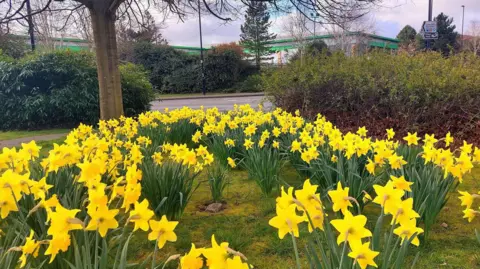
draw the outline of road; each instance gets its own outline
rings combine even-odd
[[[162,111],[166,108],[173,109],[181,108],[187,106],[194,109],[198,109],[202,104],[205,108],[209,108],[216,107],[222,111],[233,109],[234,104],[241,105],[245,104],[249,104],[253,107],[257,107],[256,106],[264,101],[264,107],[267,111],[269,109],[273,106],[269,101],[265,100],[265,96],[239,96],[235,97],[227,97],[205,98],[197,98],[183,99],[171,100],[153,101],[152,104],[151,110],[158,110]]]

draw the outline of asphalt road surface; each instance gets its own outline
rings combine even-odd
[[[234,104],[241,105],[245,104],[249,104],[254,107],[263,102],[264,108],[268,111],[272,106],[272,104],[266,100],[264,96],[245,96],[241,97],[239,96],[237,97],[197,98],[186,99],[168,100],[154,101],[150,104],[152,104],[151,110],[158,110],[162,111],[166,108],[173,109],[181,108],[185,106],[195,109],[200,108],[203,104],[204,108],[209,108],[216,107],[222,111],[233,109]]]

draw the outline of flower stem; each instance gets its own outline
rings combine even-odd
[[[290,233],[292,237],[292,239],[295,255],[297,267],[297,269],[301,269],[301,267],[300,263],[298,250],[295,237],[291,231]]]
[[[158,249],[158,238],[155,243],[155,247],[152,259],[152,262],[151,269],[154,269],[155,267],[156,256]]]

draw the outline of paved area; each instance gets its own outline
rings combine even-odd
[[[216,107],[222,111],[233,109],[234,104],[241,105],[245,104],[249,104],[253,107],[255,107],[262,102],[266,110],[271,108],[273,104],[266,100],[264,96],[237,96],[233,97],[197,98],[186,99],[176,100],[168,100],[156,101],[152,102],[152,110],[159,110],[163,111],[165,108],[174,109],[181,108],[187,106],[194,109],[198,109],[202,105],[206,108]]]
[[[40,135],[36,136],[19,138],[15,139],[7,140],[0,141],[0,149],[4,147],[9,147],[7,148],[19,146],[23,143],[27,143],[33,140],[37,141],[45,141],[57,139],[61,138],[67,135],[67,133],[63,134],[56,134]]]

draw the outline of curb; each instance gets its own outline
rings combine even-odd
[[[156,97],[154,101],[160,101],[177,100],[198,99],[206,99],[225,98],[246,97],[261,96],[265,96],[265,93],[261,92],[263,93],[247,93],[241,94],[243,93],[237,94],[231,94],[211,95],[207,95],[191,96],[187,96],[181,97],[183,96],[175,97],[157,98]]]

